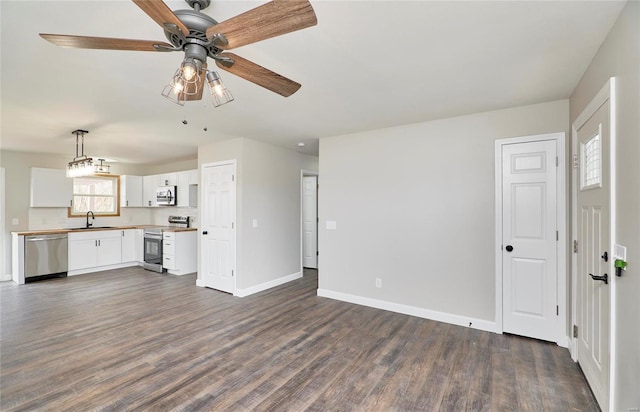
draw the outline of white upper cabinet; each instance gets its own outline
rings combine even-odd
[[[125,175],[120,175],[120,207],[140,207],[145,206],[143,203],[143,176]]]
[[[198,172],[196,168],[195,170],[189,170],[176,173],[177,177],[177,207],[197,207],[197,180]]]
[[[189,184],[197,185],[198,183],[198,170],[196,169],[192,169],[194,170],[190,170],[186,171],[189,177]]]
[[[30,207],[71,207],[73,192],[73,179],[66,177],[66,170],[62,169],[57,169],[35,168],[31,168]]]
[[[148,207],[153,207],[157,206],[156,191],[159,185],[158,182],[159,182],[158,175],[143,176],[143,206]]]
[[[177,178],[178,173],[167,173],[165,174],[155,175],[157,178],[157,186],[177,186],[178,183]]]

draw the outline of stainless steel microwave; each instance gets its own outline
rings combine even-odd
[[[162,186],[157,188],[156,192],[156,196],[157,204],[161,206],[172,206],[176,205],[177,191],[175,186]]]

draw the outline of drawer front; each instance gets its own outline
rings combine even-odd
[[[175,240],[176,236],[176,233],[174,232],[163,232],[163,239]]]
[[[175,242],[172,240],[163,239],[163,254],[170,254],[174,255],[175,253]]]
[[[167,256],[168,255],[164,255],[163,258],[163,267],[170,270],[174,270],[177,269],[175,260],[175,256],[171,255]]]

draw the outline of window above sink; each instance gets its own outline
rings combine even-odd
[[[73,206],[69,208],[68,217],[84,217],[90,210],[96,216],[120,216],[119,187],[119,176],[113,175],[97,175],[95,176],[79,177],[73,178]]]

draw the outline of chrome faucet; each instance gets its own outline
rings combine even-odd
[[[86,217],[87,215],[86,222],[86,228],[88,228],[92,226],[95,219],[94,213],[92,211],[88,211]],[[89,214],[91,214],[92,219],[92,223],[89,223]]]

